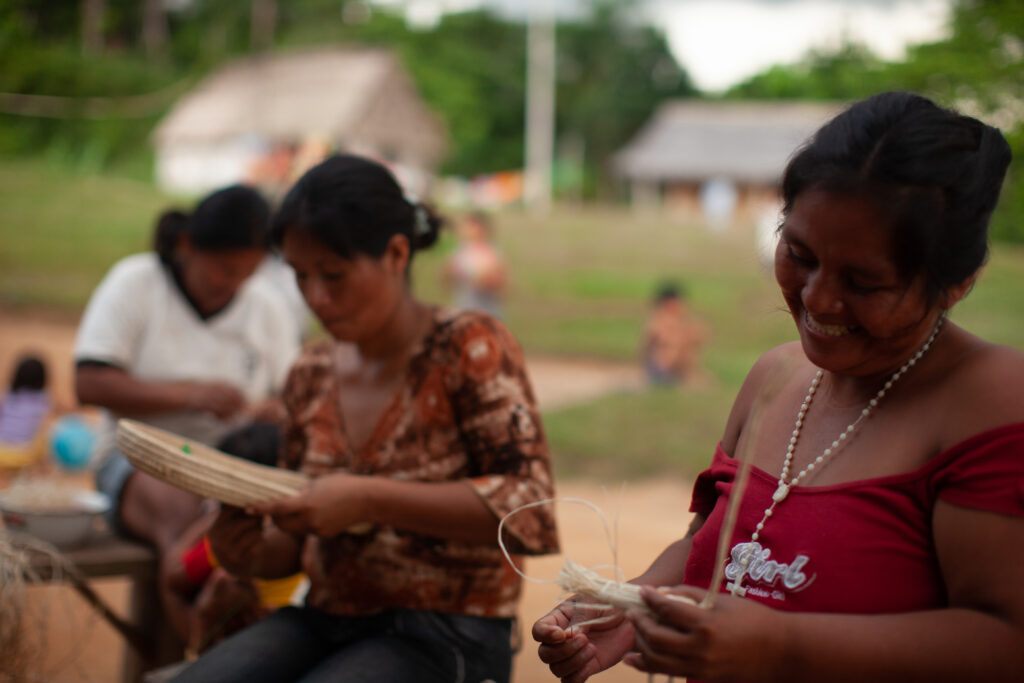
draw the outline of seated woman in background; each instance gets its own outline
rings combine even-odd
[[[256,191],[239,185],[217,191],[202,200],[191,214],[170,210],[160,217],[154,239],[155,252],[130,256],[115,264],[94,292],[83,315],[74,347],[76,394],[82,404],[104,407],[105,419],[98,449],[97,488],[111,497],[114,504],[109,521],[115,530],[154,544],[161,558],[161,588],[169,617],[183,639],[188,639],[189,606],[166,583],[182,559],[171,551],[179,537],[201,514],[201,498],[138,471],[115,448],[114,437],[117,417],[130,417],[215,447],[229,432],[255,419],[275,419],[281,414],[272,401],[298,352],[298,337],[287,323],[288,313],[279,293],[266,283],[249,278],[267,254],[268,205]]]
[[[553,496],[549,451],[521,351],[504,325],[486,313],[435,308],[416,299],[409,289],[409,269],[414,253],[435,243],[440,222],[424,206],[408,202],[392,175],[382,165],[354,156],[333,156],[307,172],[288,193],[274,222],[274,237],[295,272],[302,294],[333,340],[307,349],[292,370],[284,394],[289,420],[285,433],[284,464],[314,476],[312,485],[295,497],[259,505],[248,511],[224,507],[209,535],[214,555],[232,573],[266,578],[290,575],[302,566],[311,581],[304,607],[285,607],[211,649],[175,680],[185,681],[509,681],[512,655],[511,641],[521,582],[496,543],[499,520],[518,506]],[[513,553],[544,554],[558,550],[551,505],[534,507],[508,521],[505,542]]]
[[[574,627],[589,615],[568,601],[534,624],[540,657],[563,682],[578,683],[621,660],[641,670],[708,681],[1024,681],[1024,488],[1024,402],[1024,353],[982,340],[947,319],[947,313],[972,287],[987,256],[987,228],[1011,155],[1000,131],[909,93],[885,93],[855,104],[819,130],[788,164],[782,183],[785,217],[775,258],[776,277],[800,339],[769,351],[757,361],[738,395],[713,461],[695,485],[691,508],[695,516],[689,535],[673,544],[635,581],[651,613],[614,614],[600,624]],[[716,548],[742,453],[750,453],[752,468],[725,558],[716,568]],[[673,599],[655,586],[701,601],[716,569],[725,570],[721,594],[709,610]]]

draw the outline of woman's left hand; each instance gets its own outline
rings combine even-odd
[[[364,512],[365,494],[369,478],[345,474],[330,474],[313,479],[311,483],[295,496],[251,505],[248,510],[255,514],[268,515],[279,528],[289,533],[301,536],[309,534],[324,537],[333,537],[354,527],[360,527],[366,520]]]
[[[671,598],[670,593],[686,596],[700,603],[706,591],[686,586],[678,586],[666,591],[644,586],[640,593],[652,613],[628,612],[635,629],[635,651],[623,659],[627,664],[645,672],[691,677],[707,680],[763,680],[766,672],[778,671],[781,664],[781,628],[778,618],[781,614],[758,603],[724,594],[717,595],[713,609],[707,609]]]

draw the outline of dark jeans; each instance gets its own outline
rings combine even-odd
[[[321,682],[398,683],[422,682],[455,683],[509,682],[512,656],[510,641],[512,620],[407,610],[391,610],[375,615],[360,617],[333,616],[309,607],[285,607],[215,646],[173,680],[180,683],[219,683],[233,681],[249,683]]]

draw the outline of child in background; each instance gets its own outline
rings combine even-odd
[[[212,552],[206,534],[218,511],[217,506],[211,506],[210,510],[179,538],[169,560],[169,585],[174,597],[189,614],[190,625],[186,647],[187,659],[191,660],[230,634],[253,623],[274,610],[293,602],[304,578],[302,573],[274,580],[252,579],[234,576],[222,569]],[[279,425],[266,422],[256,422],[231,433],[216,446],[221,451],[265,466],[276,466],[281,438]]]
[[[457,227],[456,233],[459,244],[449,259],[443,272],[444,284],[453,291],[453,305],[460,309],[482,311],[501,318],[501,298],[507,286],[506,265],[493,240],[493,226],[488,216],[482,212],[475,211],[466,215]]]
[[[45,363],[35,355],[23,355],[15,366],[8,392],[0,402],[0,468],[21,468],[39,460],[45,451],[45,428],[53,406],[47,388],[47,375]]]
[[[705,325],[693,317],[690,313],[688,302],[680,286],[674,283],[666,283],[660,287],[654,299],[652,309],[645,324],[642,343],[642,356],[646,373],[650,382],[655,385],[669,385],[692,381],[700,371],[699,354],[706,340],[707,332]]]

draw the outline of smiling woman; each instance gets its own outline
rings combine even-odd
[[[784,222],[775,259],[776,276],[801,338],[763,354],[741,388],[710,466],[696,482],[690,508],[696,515],[689,535],[668,547],[636,581],[652,614],[616,615],[581,629],[590,612],[566,602],[534,625],[542,659],[562,680],[577,683],[621,660],[644,671],[719,681],[907,681],[1017,680],[1024,677],[1024,595],[1020,591],[1024,531],[1024,412],[1018,394],[1024,379],[1024,354],[984,341],[945,319],[948,310],[968,293],[987,255],[987,227],[1011,156],[1000,131],[909,93],[887,93],[856,103],[817,132],[793,157],[783,178]],[[672,591],[700,602],[718,571],[728,582],[711,609],[687,606],[652,588],[677,585]],[[717,552],[730,498],[743,492],[724,555]],[[752,464],[746,490],[739,484],[737,456]]]
[[[850,375],[866,375],[892,373],[892,360],[907,357],[936,325],[938,312],[929,310],[924,275],[907,275],[894,261],[878,257],[893,252],[892,230],[883,214],[862,198],[810,189],[795,199],[783,226],[774,269],[780,289],[796,321],[804,351],[809,360],[820,367]],[[945,308],[951,307],[966,291],[969,280],[943,293]]]

